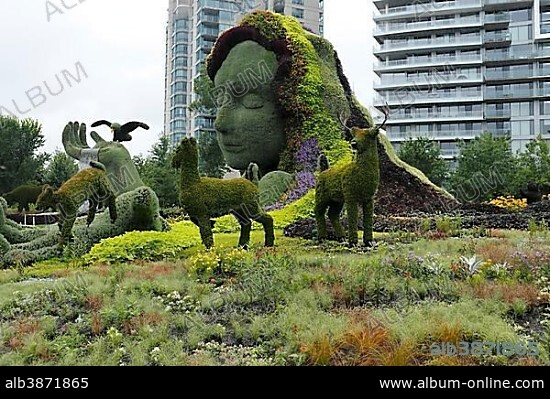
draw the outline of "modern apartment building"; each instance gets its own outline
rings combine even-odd
[[[472,139],[484,131],[511,136],[513,151],[524,149],[526,144],[540,133],[550,140],[550,0],[465,0],[443,1],[415,0],[373,0],[378,11],[375,16],[376,28],[374,34],[377,42],[375,52],[378,61],[374,71],[381,79],[375,86],[378,95],[374,105],[380,109],[387,102],[393,112],[387,126],[389,137],[396,147],[409,137],[430,137],[440,144],[444,157],[451,160],[459,154],[457,143],[459,139]]]
[[[295,17],[303,23],[304,27],[317,34],[323,34],[323,0],[169,0],[166,48],[165,116],[165,132],[169,137],[172,145],[179,143],[184,136],[198,136],[200,131],[214,131],[214,117],[210,115],[195,114],[189,110],[189,106],[195,99],[193,85],[200,72],[206,58],[220,33],[236,25],[245,14],[253,10],[268,10]]]

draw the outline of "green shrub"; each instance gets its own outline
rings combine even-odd
[[[288,225],[298,220],[310,218],[314,216],[315,190],[311,190],[303,197],[297,201],[279,210],[273,211],[268,213],[274,218],[274,227],[277,229],[282,229]],[[228,215],[216,219],[216,223],[213,232],[216,233],[232,233],[240,231],[240,226],[233,215]],[[263,228],[259,223],[253,222],[252,230],[260,230]]]
[[[121,262],[139,260],[154,261],[179,258],[185,250],[200,243],[197,229],[189,222],[183,222],[173,225],[171,231],[167,232],[158,232],[150,231],[140,232],[134,231],[121,236],[102,240],[101,242],[93,247],[89,254],[85,255],[85,262],[89,264],[100,263],[105,263],[109,264]]]

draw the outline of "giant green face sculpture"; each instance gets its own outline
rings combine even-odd
[[[284,121],[279,112],[272,82],[278,67],[276,55],[255,42],[251,41],[246,41],[235,46],[231,51],[215,77],[215,93],[218,106],[218,112],[215,124],[219,144],[228,165],[237,170],[245,170],[251,162],[257,163],[264,174],[277,169],[280,155],[284,148],[285,144]]]

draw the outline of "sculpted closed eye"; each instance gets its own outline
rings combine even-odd
[[[244,107],[248,108],[249,109],[256,109],[261,108],[264,106],[264,102],[262,98],[260,96],[253,94],[249,94],[244,97],[242,102],[243,102]]]

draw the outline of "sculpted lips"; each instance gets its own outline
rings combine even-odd
[[[240,143],[233,143],[223,142],[223,146],[227,151],[231,152],[235,152],[241,150],[243,147],[244,146]]]

